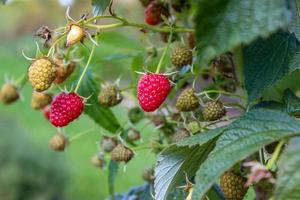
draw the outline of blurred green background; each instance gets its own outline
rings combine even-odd
[[[0,189],[0,200],[27,199],[65,199],[80,200],[84,199],[93,200],[105,199],[108,195],[107,174],[107,169],[98,169],[91,165],[90,159],[99,149],[97,142],[101,139],[102,129],[92,132],[71,143],[68,149],[63,153],[52,152],[48,147],[48,140],[58,131],[46,121],[41,112],[33,110],[30,105],[32,88],[27,84],[21,92],[22,100],[12,105],[6,106],[0,105]],[[66,24],[64,16],[67,3],[71,6],[71,16],[77,20],[83,13],[91,13],[91,2],[87,0],[68,0],[64,1],[52,0],[14,0],[5,5],[0,5],[1,24],[0,29],[0,84],[5,83],[5,77],[17,79],[25,73],[30,62],[23,58],[21,53],[22,49],[28,56],[34,57],[36,48],[35,42],[41,42],[34,35],[35,31],[42,25],[47,25],[52,29]],[[141,58],[145,53],[142,47],[145,42],[138,29],[122,28],[109,32],[101,33],[101,44],[97,50],[93,64],[93,70],[98,75],[112,81],[123,75],[122,84],[128,84],[131,72],[131,66],[140,62]],[[141,175],[144,167],[154,165],[154,155],[146,149],[138,151],[136,157],[125,166],[121,165],[116,182],[116,192],[126,192],[130,187],[143,184]],[[143,10],[138,0],[114,0],[114,6],[115,12],[137,22],[143,22]],[[97,126],[93,121],[86,116],[82,116],[79,120],[69,126],[65,130],[68,136],[72,136],[89,128]],[[113,109],[121,124],[127,121],[128,104]],[[154,128],[150,125],[143,129],[142,135],[144,142],[152,135]],[[139,130],[143,128],[147,122],[143,121],[138,126]],[[35,194],[31,196],[25,195],[32,190]],[[33,189],[26,186],[27,182],[33,185]]]

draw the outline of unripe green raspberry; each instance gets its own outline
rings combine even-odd
[[[155,177],[154,174],[154,168],[152,167],[150,168],[145,168],[142,175],[143,178],[146,182],[153,183]]]
[[[231,200],[243,200],[243,199],[247,192],[248,188],[246,187],[245,186],[247,180],[243,177],[236,174],[230,171],[226,171],[221,178],[220,183],[221,188],[226,198],[226,199]]]
[[[91,159],[91,165],[92,163],[95,167],[99,168],[103,168],[105,165],[106,164],[105,161],[103,153],[100,152],[100,153],[94,155]]]
[[[64,151],[66,147],[68,144],[68,139],[64,134],[60,133],[57,134],[51,138],[49,142],[49,146],[52,150],[57,151]]]
[[[226,111],[224,105],[219,101],[210,101],[206,103],[203,110],[203,117],[205,121],[214,121],[222,118],[226,113]]]
[[[33,92],[31,100],[31,104],[32,108],[37,109],[42,109],[51,103],[53,95],[49,93],[35,92]]]
[[[123,98],[119,90],[116,86],[112,85],[104,85],[102,89],[98,96],[98,100],[101,105],[109,107],[112,107],[118,104],[122,101]]]
[[[135,129],[130,129],[127,134],[127,139],[130,141],[136,141],[140,139],[141,137],[140,132]]]
[[[101,147],[103,150],[103,151],[108,153],[112,151],[117,145],[118,143],[116,139],[111,137],[105,136],[103,136],[103,138],[101,142]]]
[[[190,134],[188,130],[184,129],[180,129],[172,135],[171,140],[172,143],[176,143],[185,138],[190,137]]]
[[[196,95],[195,97],[194,90],[192,88],[188,88],[183,91],[178,98],[176,103],[176,107],[179,111],[186,112],[192,111],[198,108],[199,106],[199,100]]]
[[[14,84],[8,83],[7,83],[3,85],[0,91],[0,101],[4,104],[10,104],[14,102],[19,99],[19,95],[20,96],[17,88]]]
[[[172,64],[179,68],[180,68],[187,65],[191,65],[193,60],[193,56],[192,51],[187,48],[183,47],[179,47],[181,48],[177,48],[173,53],[171,57]]]
[[[56,73],[55,72],[55,68],[51,61],[47,58],[41,58],[34,61],[29,68],[28,73],[29,80],[31,83],[34,90],[39,92],[47,90],[51,85],[55,78]]]
[[[114,161],[119,162],[123,162],[127,163],[128,162],[133,158],[134,154],[132,150],[122,144],[118,144],[113,150],[111,153],[111,159]]]

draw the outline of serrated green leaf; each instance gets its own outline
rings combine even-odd
[[[298,52],[300,51],[300,44],[297,40],[293,34],[286,33],[282,32],[278,32],[267,39],[259,39],[252,44],[244,48],[243,52],[244,56],[244,66],[245,86],[248,93],[249,99],[251,101],[261,96],[265,89],[269,88],[278,81],[282,79],[285,75],[291,72],[300,67],[299,62]]]
[[[98,125],[112,133],[115,133],[120,127],[120,125],[117,119],[111,110],[108,108],[101,106],[98,102],[97,96],[99,92],[99,89],[100,85],[98,86],[94,81],[91,73],[89,70],[85,76],[80,87],[78,92],[81,96],[86,97],[90,97],[87,102],[87,104],[91,104],[86,106],[85,105],[84,113],[86,114],[94,120]]]
[[[206,65],[215,57],[232,49],[241,43],[246,44],[251,42],[259,36],[263,36],[265,37],[279,28],[287,25],[291,19],[289,10],[287,8],[286,0],[232,0],[228,1],[212,0],[199,0],[197,5],[198,9],[197,15],[195,20],[196,26],[196,33],[198,52],[198,58],[201,66]]]
[[[289,27],[289,31],[295,34],[296,38],[300,41],[300,0],[291,0],[289,1],[291,5],[292,6],[290,6],[293,13],[293,17],[291,23]]]
[[[284,151],[279,161],[279,165],[278,178],[276,183],[275,196],[275,200],[299,200],[300,198],[300,159],[299,155],[300,149],[300,138],[295,138],[290,141],[290,142],[288,146]]]
[[[188,147],[178,147],[174,145],[170,146],[159,155],[156,166],[155,171],[155,179],[154,183],[155,197],[156,200],[166,200],[169,194],[181,181],[185,179],[185,175],[190,178],[194,176],[199,166],[206,158],[209,153],[213,148],[215,144],[216,138],[206,143],[201,146],[194,146],[190,148]]]
[[[92,0],[93,14],[95,16],[102,15],[106,9],[109,5],[111,0]]]
[[[287,137],[299,135],[300,133],[300,122],[282,112],[263,109],[257,109],[251,111],[230,125],[224,131],[217,141],[215,149],[211,152],[205,162],[200,167],[196,174],[195,181],[196,183],[194,191],[193,200],[197,200],[207,192],[212,185],[226,170],[230,169],[233,165],[251,155],[264,146],[273,142]]]
[[[117,178],[118,170],[119,166],[118,163],[112,160],[111,160],[108,167],[108,180],[109,192],[112,197],[114,197],[115,193],[115,182],[116,176]]]

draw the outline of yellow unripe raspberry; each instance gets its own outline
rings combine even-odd
[[[29,68],[28,73],[29,80],[34,90],[40,92],[47,90],[50,87],[52,83],[55,78],[55,68],[51,61],[47,58],[41,58],[34,61]]]

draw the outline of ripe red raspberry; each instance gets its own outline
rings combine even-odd
[[[84,108],[84,99],[75,93],[68,93],[62,92],[64,93],[59,94],[54,100],[51,105],[50,118],[50,120],[53,125],[57,127],[62,127],[67,125],[72,121],[78,118],[82,112]]]
[[[138,83],[137,90],[137,94],[140,106],[141,106],[144,111],[149,112],[155,111],[164,102],[171,90],[171,85],[168,79],[165,75],[161,74],[144,74],[140,79]]]
[[[160,2],[154,1],[153,1],[146,7],[145,12],[145,22],[150,25],[156,25],[162,22],[163,22],[163,20],[162,16],[169,17],[170,14],[169,11],[168,7],[164,4]]]

